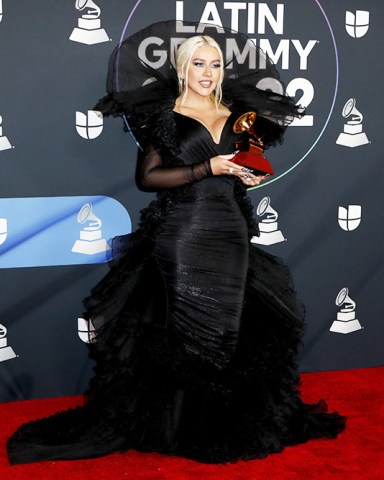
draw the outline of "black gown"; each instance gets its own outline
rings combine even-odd
[[[212,176],[208,158],[232,152],[237,135],[231,130],[237,115],[229,115],[217,144],[202,123],[174,112],[169,112],[179,145],[177,157],[181,166],[165,167],[162,157],[151,144],[145,150],[142,179],[145,187],[167,192],[161,204],[155,202],[143,215],[142,223],[137,232],[114,241],[120,253],[108,275],[95,287],[86,302],[88,315],[97,327],[96,341],[90,345],[91,356],[96,362],[95,376],[90,385],[86,405],[23,425],[8,441],[8,451],[11,464],[45,460],[90,458],[131,449],[182,456],[209,463],[219,463],[243,459],[259,458],[313,438],[334,437],[344,429],[345,419],[336,413],[326,413],[326,404],[305,405],[300,398],[297,357],[302,338],[304,312],[294,293],[289,271],[279,259],[259,249],[248,241],[254,232],[246,190],[238,179],[230,175]]]

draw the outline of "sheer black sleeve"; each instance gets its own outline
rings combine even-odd
[[[212,175],[212,172],[209,159],[203,162],[190,165],[173,167],[165,167],[159,154],[151,144],[144,149],[144,157],[141,169],[141,183],[144,188],[150,190],[157,190],[178,187],[195,182]]]

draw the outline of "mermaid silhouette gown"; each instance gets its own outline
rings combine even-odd
[[[109,273],[93,290],[86,302],[87,314],[97,327],[97,339],[90,346],[91,357],[96,361],[95,376],[91,382],[85,405],[22,426],[8,441],[8,451],[11,464],[47,460],[90,458],[131,449],[182,456],[209,463],[259,458],[313,438],[334,437],[343,430],[345,419],[336,413],[326,413],[326,404],[305,405],[300,398],[297,359],[303,328],[303,310],[294,293],[289,272],[281,261],[251,244],[248,239],[255,233],[245,187],[232,175],[211,175],[209,157],[232,152],[236,137],[232,129],[236,116],[233,112],[225,122],[218,145],[204,126],[193,119],[171,111],[179,146],[178,155],[180,166],[165,167],[162,157],[151,144],[145,148],[141,179],[147,188],[166,192],[161,204],[157,201],[144,212],[141,226],[135,233],[115,240],[115,247],[120,253]]]

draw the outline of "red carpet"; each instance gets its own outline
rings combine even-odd
[[[63,462],[49,462],[9,467],[4,446],[7,437],[12,433],[20,423],[52,413],[80,403],[82,397],[75,397],[7,403],[0,405],[1,433],[0,468],[0,480],[124,480],[345,480],[384,480],[384,405],[384,367],[370,369],[304,374],[302,392],[304,400],[309,403],[313,403],[321,397],[327,399],[331,411],[336,410],[348,417],[347,430],[336,440],[316,440],[303,445],[287,448],[283,453],[270,456],[265,459],[226,465],[205,465],[193,461],[154,454],[142,454],[132,451],[122,455],[116,454],[94,460]]]

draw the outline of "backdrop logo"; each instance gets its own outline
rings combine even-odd
[[[76,129],[79,135],[83,138],[88,140],[97,138],[102,132],[103,128],[103,116],[101,112],[93,110],[88,110],[87,115],[81,112],[77,111],[76,114]]]
[[[110,40],[105,30],[101,26],[100,16],[101,12],[100,8],[91,0],[76,0],[75,8],[79,11],[85,11],[78,20],[78,25],[72,32],[69,39],[73,41],[85,44],[90,45],[106,42]]]
[[[282,233],[279,229],[277,221],[278,217],[278,213],[272,207],[270,203],[270,197],[264,197],[259,203],[256,211],[258,216],[262,217],[262,221],[258,224],[260,235],[258,236],[252,236],[251,242],[256,244],[269,245],[279,243],[286,240]]]
[[[185,38],[197,34],[214,34],[217,40],[225,27],[247,34],[252,41],[269,55],[281,73],[283,83],[275,78],[267,78],[257,87],[286,93],[295,98],[296,103],[307,107],[305,116],[294,121],[282,147],[273,151],[273,167],[276,173],[265,182],[253,188],[262,188],[289,173],[308,157],[321,138],[328,124],[334,108],[338,87],[339,69],[337,49],[334,34],[328,18],[319,0],[309,0],[305,3],[300,0],[260,2],[225,2],[172,0],[164,5],[169,7],[168,18],[175,17],[175,33],[169,42],[159,34],[144,38],[138,56],[149,63],[153,68],[161,68],[168,58],[173,59],[175,49]],[[151,0],[137,0],[127,20],[121,36],[122,40],[142,27],[141,22],[135,20],[134,16],[146,15],[146,25],[158,21],[156,9],[150,10]],[[233,38],[224,38],[221,44],[225,58],[229,60],[227,75],[231,75],[231,55],[236,57],[237,64],[254,63],[251,50],[240,47]],[[310,29],[301,29],[297,18],[305,18],[305,22],[314,27]],[[183,19],[199,23],[199,25],[191,25]],[[327,75],[324,75],[324,65],[327,65]],[[147,8],[140,13],[140,6]]]
[[[357,38],[363,37],[368,31],[369,27],[369,11],[357,10],[354,15],[354,12],[346,11],[345,23],[346,30],[348,34],[352,37]]]
[[[0,114],[0,151],[5,150],[12,148],[13,148],[9,141],[7,137],[3,135],[2,121],[2,117]]]
[[[84,225],[83,229],[80,232],[80,239],[76,240],[76,241],[72,248],[72,252],[83,254],[92,255],[110,250],[110,248],[106,240],[102,236],[101,228],[102,222],[93,212],[93,208],[91,203],[86,203],[81,208],[77,217],[77,222]]]
[[[2,21],[3,17],[3,9],[2,0],[0,0],[0,22]]]
[[[17,357],[17,356],[12,348],[13,347],[8,346],[7,341],[6,334],[7,336],[7,330],[5,326],[0,324],[0,362],[1,362]]]
[[[96,331],[94,326],[91,320],[89,320],[82,318],[78,318],[78,334],[80,339],[85,343],[91,343],[95,342],[96,338]]]
[[[339,206],[338,213],[338,221],[339,225],[343,230],[347,231],[351,231],[356,229],[360,225],[361,219],[361,205],[350,205],[346,208]]]
[[[118,237],[131,233],[131,221],[127,210],[115,199],[105,196],[80,196],[76,197],[1,198],[0,199],[0,213],[3,220],[0,225],[4,242],[0,246],[0,268],[33,267],[44,266],[103,263],[111,260],[112,252],[108,244],[109,240]],[[101,217],[103,221],[103,231],[101,232]],[[83,227],[79,234],[79,222]],[[93,213],[93,208],[97,212],[97,216]]]
[[[337,314],[337,320],[334,321],[330,329],[331,332],[346,334],[363,329],[359,321],[355,316],[355,312],[356,304],[349,296],[349,291],[347,287],[341,289],[336,298],[336,305],[340,308]]]
[[[0,245],[1,245],[6,241],[7,237],[7,219],[5,218],[0,218]]]
[[[350,98],[343,107],[342,114],[345,119],[349,119],[344,125],[343,131],[338,137],[336,142],[337,144],[353,148],[369,143],[367,135],[363,132],[363,128],[362,124],[363,116],[356,107],[356,98]]]

